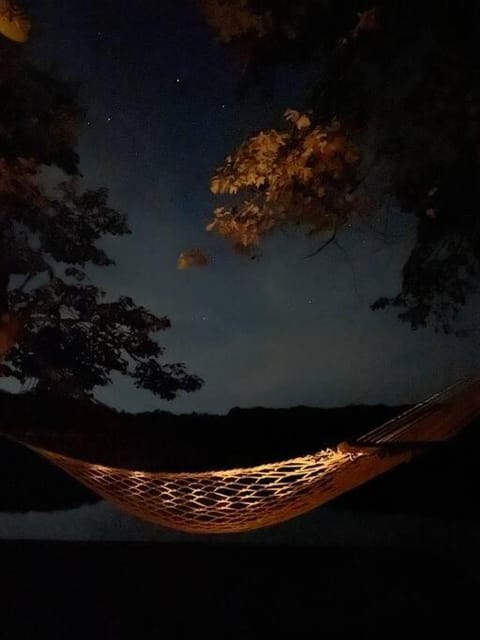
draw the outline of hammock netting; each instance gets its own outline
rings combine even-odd
[[[119,508],[142,519],[164,526],[194,533],[225,533],[246,531],[279,523],[311,510],[412,458],[430,444],[451,439],[480,413],[480,386],[478,382],[456,384],[361,437],[356,442],[288,460],[243,468],[186,473],[142,471],[116,468],[71,457],[35,446],[29,446]]]

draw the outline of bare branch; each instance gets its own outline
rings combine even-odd
[[[337,235],[336,228],[335,230],[329,238],[319,247],[313,252],[303,257],[302,259],[307,259],[319,254],[322,251],[330,244],[336,240],[336,233]]]
[[[36,274],[30,273],[26,276],[26,277],[22,284],[16,289],[21,292],[25,289],[25,288],[28,283],[34,278]]]
[[[322,251],[330,244],[336,240],[338,227],[338,217],[335,217],[335,221],[334,226],[331,237],[327,239],[324,243],[313,252],[303,257],[303,259],[307,259],[319,254]]]

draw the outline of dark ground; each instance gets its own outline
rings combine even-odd
[[[478,629],[476,623],[480,578],[479,549],[462,549],[446,556],[413,549],[379,549],[230,546],[130,544],[102,544],[3,542],[0,546],[3,589],[3,638],[17,640],[44,637],[50,639],[102,638],[106,640],[164,638],[246,639],[255,638],[377,638],[455,637],[475,637]]]

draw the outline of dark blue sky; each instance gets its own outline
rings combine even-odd
[[[167,408],[174,411],[226,411],[233,406],[341,405],[350,403],[411,402],[475,370],[480,352],[477,335],[461,341],[425,331],[413,332],[391,314],[369,311],[369,305],[377,296],[397,293],[401,267],[413,239],[413,228],[402,212],[388,211],[396,240],[390,247],[381,246],[377,238],[356,230],[343,240],[349,257],[333,246],[314,259],[301,260],[311,246],[301,235],[279,237],[268,244],[263,259],[253,262],[234,256],[222,242],[203,231],[214,203],[208,189],[209,176],[247,132],[274,124],[286,108],[301,106],[301,79],[295,72],[278,79],[272,97],[254,96],[240,103],[234,98],[235,74],[231,61],[204,25],[193,1],[107,0],[29,0],[37,24],[28,52],[39,64],[56,66],[66,78],[80,83],[82,94],[89,108],[89,123],[80,143],[81,165],[87,185],[110,187],[113,205],[128,213],[133,235],[107,243],[118,267],[92,272],[96,281],[111,293],[125,293],[172,320],[173,328],[158,338],[167,348],[166,360],[182,360],[207,381],[203,390],[167,404],[119,379],[97,396],[116,406],[132,410]],[[176,271],[178,252],[199,245],[216,258],[207,270]]]

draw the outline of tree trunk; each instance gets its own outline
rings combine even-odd
[[[3,255],[0,255],[0,317],[9,312],[8,297],[8,290],[10,275],[7,269],[7,266]],[[2,253],[5,250],[1,247]]]
[[[7,269],[3,256],[0,256],[0,362],[7,352],[17,343],[20,332],[20,324],[15,314],[9,310],[8,295],[8,290],[10,275]]]

